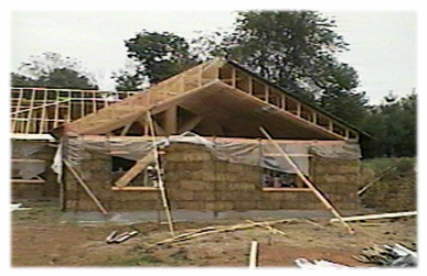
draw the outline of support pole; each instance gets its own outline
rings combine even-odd
[[[256,268],[257,264],[257,258],[258,242],[256,241],[252,241],[251,244],[250,254],[249,263],[249,268],[253,269]]]
[[[68,162],[68,161],[63,160],[66,166],[76,179],[86,192],[89,196],[95,203],[100,210],[104,215],[108,214],[108,212],[104,207],[100,201],[98,199],[93,193],[90,189],[84,182],[81,178]]]
[[[151,134],[152,141],[154,154],[155,158],[155,165],[158,177],[159,185],[159,187],[161,194],[162,201],[170,231],[172,236],[175,236],[174,231],[172,219],[167,199],[163,181],[160,170],[159,158],[159,154],[157,149],[156,140],[153,124],[153,122],[151,116],[150,111],[147,111],[147,122],[149,126]]]
[[[354,230],[346,223],[338,212],[327,199],[324,198],[324,197],[319,191],[305,176],[284,150],[277,144],[263,127],[260,127],[260,130],[275,147],[278,150],[291,166],[304,183],[308,186],[329,211],[331,211],[334,216],[347,228],[350,234],[354,234]]]

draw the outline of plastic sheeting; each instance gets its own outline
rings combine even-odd
[[[254,140],[254,143],[246,143],[215,141],[211,141],[191,132],[186,132],[180,135],[158,140],[156,146],[160,148],[166,147],[173,143],[186,143],[202,145],[206,147],[214,156],[220,160],[235,163],[256,166],[288,173],[295,173],[294,170],[283,157],[277,156],[270,156],[267,154],[279,154],[271,143]],[[62,149],[64,151],[62,155],[72,166],[77,166],[81,160],[91,158],[90,152],[112,155],[132,160],[138,160],[144,157],[148,152],[152,150],[153,146],[152,141],[112,141],[107,139],[104,141],[99,141],[85,140],[79,137],[75,138],[69,138],[60,143],[64,145],[58,148],[58,152],[53,166],[54,170],[60,173],[62,169],[59,164]],[[343,159],[358,159],[361,157],[359,145],[346,143],[339,144],[323,145],[307,143],[284,143],[279,141],[278,144],[283,150],[289,154],[298,154],[303,156],[297,156],[291,157],[294,162],[305,175],[309,175],[309,159],[308,154],[312,153],[326,158]]]

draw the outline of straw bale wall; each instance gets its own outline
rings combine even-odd
[[[11,147],[12,145],[12,159],[35,159],[44,160],[46,165],[45,172],[40,175],[46,182],[43,184],[28,184],[26,183],[12,184],[12,200],[27,199],[31,199],[54,198],[59,196],[59,186],[57,182],[57,176],[50,167],[53,161],[56,151],[55,147],[50,146],[48,142],[38,141],[24,141],[12,140]]]
[[[165,173],[164,178],[167,195],[172,210],[190,210],[215,212],[232,211],[294,209],[307,210],[320,209],[324,208],[312,192],[270,192],[262,191],[261,183],[262,169],[258,167],[230,163],[217,160],[204,146],[191,144],[178,143],[165,148]],[[111,157],[93,153],[92,159],[83,162],[78,169],[81,176],[109,211],[140,210],[163,210],[159,191],[112,191],[111,170]],[[314,158],[312,170],[314,175],[314,180],[318,186],[332,202],[342,209],[353,209],[358,207],[356,194],[359,169],[359,161],[340,161]],[[66,189],[66,206],[68,210],[97,210],[95,205],[78,184],[68,170],[65,175]]]

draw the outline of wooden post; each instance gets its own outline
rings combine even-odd
[[[323,196],[317,189],[305,176],[300,170],[298,167],[283,149],[277,144],[263,127],[260,127],[260,130],[275,147],[282,155],[287,161],[289,164],[295,171],[300,178],[313,192],[318,198],[325,206],[328,210],[330,210],[335,217],[347,228],[350,234],[354,234],[354,230],[343,220],[341,216],[328,200],[326,200]]]
[[[161,195],[163,205],[171,234],[173,236],[175,236],[174,231],[172,219],[165,190],[163,181],[160,170],[159,158],[158,149],[157,151],[156,141],[153,123],[151,116],[150,111],[147,111],[147,122],[149,126],[151,134],[152,141],[154,154],[155,158],[155,165],[157,173]]]
[[[300,117],[301,117],[301,103],[299,102],[297,102],[297,116]]]
[[[265,94],[265,102],[269,103],[269,87],[266,85],[264,85],[264,86],[265,92],[264,90]]]
[[[281,97],[281,108],[284,110],[286,110],[286,97],[287,96],[283,95]]]
[[[37,92],[33,89],[30,91],[32,91],[30,103],[30,107],[28,113],[25,131],[25,132],[27,135],[30,131],[31,121],[32,113],[34,105],[35,93]]]
[[[257,264],[257,258],[258,242],[256,241],[252,241],[251,244],[250,254],[249,261],[249,268],[254,269],[252,268],[256,268]]]
[[[14,113],[16,113],[16,116],[15,114],[14,119],[12,125],[12,133],[15,133],[15,128],[17,121],[16,119],[18,118],[17,112],[19,112],[21,108],[23,93],[23,89],[21,89],[23,88],[19,89],[19,93],[17,105],[16,109]]]
[[[178,129],[177,112],[178,108],[177,105],[173,105],[165,111],[164,121],[163,123],[164,129],[167,135],[170,135],[177,134]]]
[[[252,77],[249,77],[248,90],[250,91],[248,91],[250,95],[253,95],[253,81]]]
[[[231,80],[231,85],[234,89],[236,86],[236,69],[233,67],[232,66],[231,73],[232,73]]]
[[[46,108],[47,95],[47,91],[44,91],[43,104],[44,107],[42,107],[42,113],[40,122],[40,126],[39,133],[42,134],[44,129],[45,118],[46,112],[47,111]]]
[[[86,192],[90,198],[94,201],[97,206],[104,215],[108,214],[108,212],[104,207],[102,204],[93,193],[80,177],[77,173],[68,162],[69,161],[64,160],[64,162],[66,166],[76,179]]]
[[[68,106],[67,115],[68,115],[67,122],[71,122],[72,120],[71,115],[72,117],[71,113],[72,105],[72,92],[70,91],[68,91],[68,103],[67,108]]]

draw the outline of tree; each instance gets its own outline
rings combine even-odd
[[[144,30],[133,37],[125,41],[125,45],[127,49],[127,55],[137,66],[134,74],[124,70],[114,74],[113,77],[117,84],[118,89],[126,88],[131,90],[145,81],[154,84],[183,71],[197,63],[197,59],[190,54],[189,48],[189,43],[183,38],[177,35],[167,32],[159,33]]]
[[[99,89],[94,78],[91,74],[83,70],[80,62],[69,57],[64,58],[58,53],[47,52],[37,56],[31,56],[28,62],[23,62],[19,68],[17,73],[11,73],[11,85],[15,87],[36,87],[57,88],[80,89]]]
[[[369,112],[363,123],[363,129],[372,135],[373,139],[365,140],[362,145],[365,157],[390,157],[415,156],[416,152],[416,108],[417,96],[413,93],[398,100],[396,96],[389,95],[385,97],[383,103],[377,106],[370,107]]]
[[[324,17],[320,13],[312,11],[250,11],[246,12],[239,12],[233,32],[224,34],[216,33],[202,36],[194,41],[196,50],[202,55],[209,56],[208,52],[212,56],[221,55],[233,59],[287,90],[318,104],[325,109],[333,114],[356,124],[362,119],[367,100],[364,93],[355,91],[359,84],[357,72],[349,65],[338,61],[336,57],[337,53],[348,50],[348,45],[339,34],[333,30],[336,26],[334,21]],[[344,108],[349,111],[343,112]],[[218,42],[221,35],[222,39]]]

